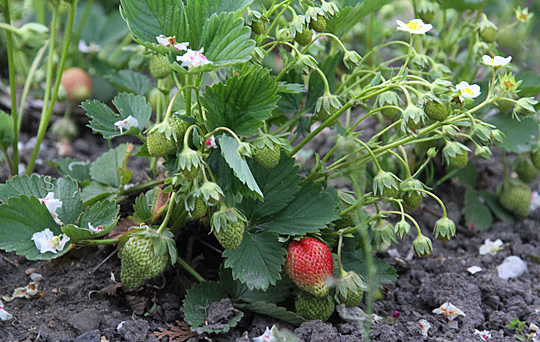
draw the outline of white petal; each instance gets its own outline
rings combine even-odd
[[[487,55],[484,55],[482,58],[484,64],[491,65],[493,65],[494,61],[493,58]]]
[[[4,321],[12,319],[13,316],[9,313],[3,309],[0,308],[0,320]]]
[[[467,271],[472,274],[478,273],[478,272],[482,271],[482,268],[481,268],[477,266],[472,266],[468,268]]]

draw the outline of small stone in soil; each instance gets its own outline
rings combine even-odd
[[[150,327],[148,322],[144,320],[140,319],[138,320],[131,320],[122,322],[121,326],[118,327],[118,331],[123,337],[126,341],[139,342],[146,341]]]
[[[86,332],[75,339],[75,342],[100,342],[101,340],[101,334],[100,330],[92,330]]]
[[[527,271],[527,266],[525,262],[516,256],[509,256],[504,260],[502,264],[497,267],[498,272],[498,276],[502,279],[506,279],[515,278],[519,277]]]
[[[68,322],[74,329],[80,333],[84,333],[93,330],[98,329],[101,321],[101,314],[98,310],[88,309],[72,316],[68,320]]]

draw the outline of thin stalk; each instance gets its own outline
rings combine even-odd
[[[17,101],[16,96],[15,71],[14,54],[14,48],[12,32],[6,30],[6,43],[8,59],[8,68],[10,89],[11,105],[11,113],[13,124],[14,137],[12,145],[13,149],[12,162],[11,176],[18,175],[18,141],[19,137],[18,124]],[[3,12],[5,24],[11,25],[10,4],[10,0],[4,0]]]
[[[68,21],[64,36],[64,43],[62,51],[55,84],[51,100],[48,106],[45,117],[42,116],[35,145],[27,167],[26,174],[31,175],[33,171],[39,148],[47,130],[47,127],[54,108],[54,105],[56,101],[65,64],[68,53],[70,43],[72,34],[75,14],[77,4],[77,0],[73,0],[70,6]]]
[[[411,33],[408,52],[406,60],[400,70],[397,76],[397,78],[400,78],[407,66],[409,62],[412,52],[414,39],[414,35],[412,34]]]
[[[346,273],[342,265],[341,257],[341,253],[343,240],[343,235],[341,234],[340,233],[339,237],[337,254],[338,256],[338,266],[341,278],[342,277],[346,275]]]
[[[76,32],[74,36],[74,42],[78,44],[82,34],[82,31],[90,13],[91,8],[94,2],[94,0],[88,0],[88,2],[86,3],[84,11],[78,25]]]
[[[172,212],[172,210],[176,202],[175,203],[176,192],[174,192],[171,197],[170,197],[166,215],[157,232],[158,234],[162,234],[166,227],[170,219]]]
[[[100,240],[81,240],[76,243],[78,243],[86,245],[110,245],[115,244],[119,242],[119,239],[102,239]]]
[[[178,256],[177,259],[177,263],[179,264],[187,271],[198,280],[201,282],[206,282],[206,280],[196,271],[186,262]]]

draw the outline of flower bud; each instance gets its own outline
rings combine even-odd
[[[475,152],[475,156],[476,156],[481,159],[486,160],[491,158],[492,153],[488,146],[478,146]]]
[[[397,223],[396,224],[394,228],[396,235],[401,239],[402,239],[410,233],[411,226],[410,225],[406,220],[403,219]]]
[[[383,245],[383,243],[389,246],[393,242],[397,242],[395,235],[394,229],[391,223],[385,220],[380,219],[375,221],[371,228],[372,232],[372,244],[379,248]]]
[[[373,191],[375,196],[379,196],[387,198],[398,198],[399,189],[398,182],[400,181],[397,176],[390,172],[386,172],[381,170],[376,175],[373,180]]]
[[[433,249],[432,243],[430,239],[427,237],[423,235],[419,235],[413,242],[413,247],[416,255],[420,257],[428,257],[431,253]]]
[[[448,242],[451,238],[455,236],[456,230],[455,223],[451,220],[446,217],[443,217],[436,222],[434,227],[434,231],[435,237],[444,242]]]
[[[348,50],[349,51],[346,51],[344,56],[343,58],[343,62],[348,69],[353,69],[359,66],[360,62],[361,62],[362,58],[357,52]]]
[[[291,40],[292,36],[290,30],[286,28],[285,28],[278,30],[278,31],[276,35],[276,40],[280,42],[287,42]]]

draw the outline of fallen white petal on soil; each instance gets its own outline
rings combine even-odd
[[[510,256],[503,260],[502,264],[497,267],[498,274],[499,278],[504,279],[516,278],[524,274],[527,270],[527,265],[523,260],[516,256]]]
[[[6,301],[6,302],[10,302],[16,298],[28,298],[26,299],[36,298],[39,296],[38,283],[34,282],[31,282],[25,287],[16,288],[11,296],[7,295],[2,296],[2,299]]]
[[[417,323],[420,327],[423,338],[428,336],[428,331],[431,327],[431,325],[427,320],[423,319],[422,319],[417,322]]]
[[[0,301],[0,320],[6,321],[4,320],[10,320],[12,317],[12,315],[6,311],[4,310],[2,301]]]
[[[476,329],[475,330],[474,334],[479,336],[482,341],[488,341],[491,337],[491,333],[489,331],[483,330],[485,331],[480,331]]]
[[[468,268],[467,271],[472,274],[475,274],[483,270],[481,269],[483,268],[476,266],[472,266]]]
[[[492,241],[489,239],[484,240],[484,244],[479,247],[479,251],[480,255],[485,255],[487,254],[494,255],[499,251],[502,249],[503,242],[499,239]]]
[[[440,314],[442,315],[450,321],[454,320],[456,317],[461,316],[466,316],[466,314],[461,310],[449,302],[443,303],[440,307],[433,310],[433,313]]]

